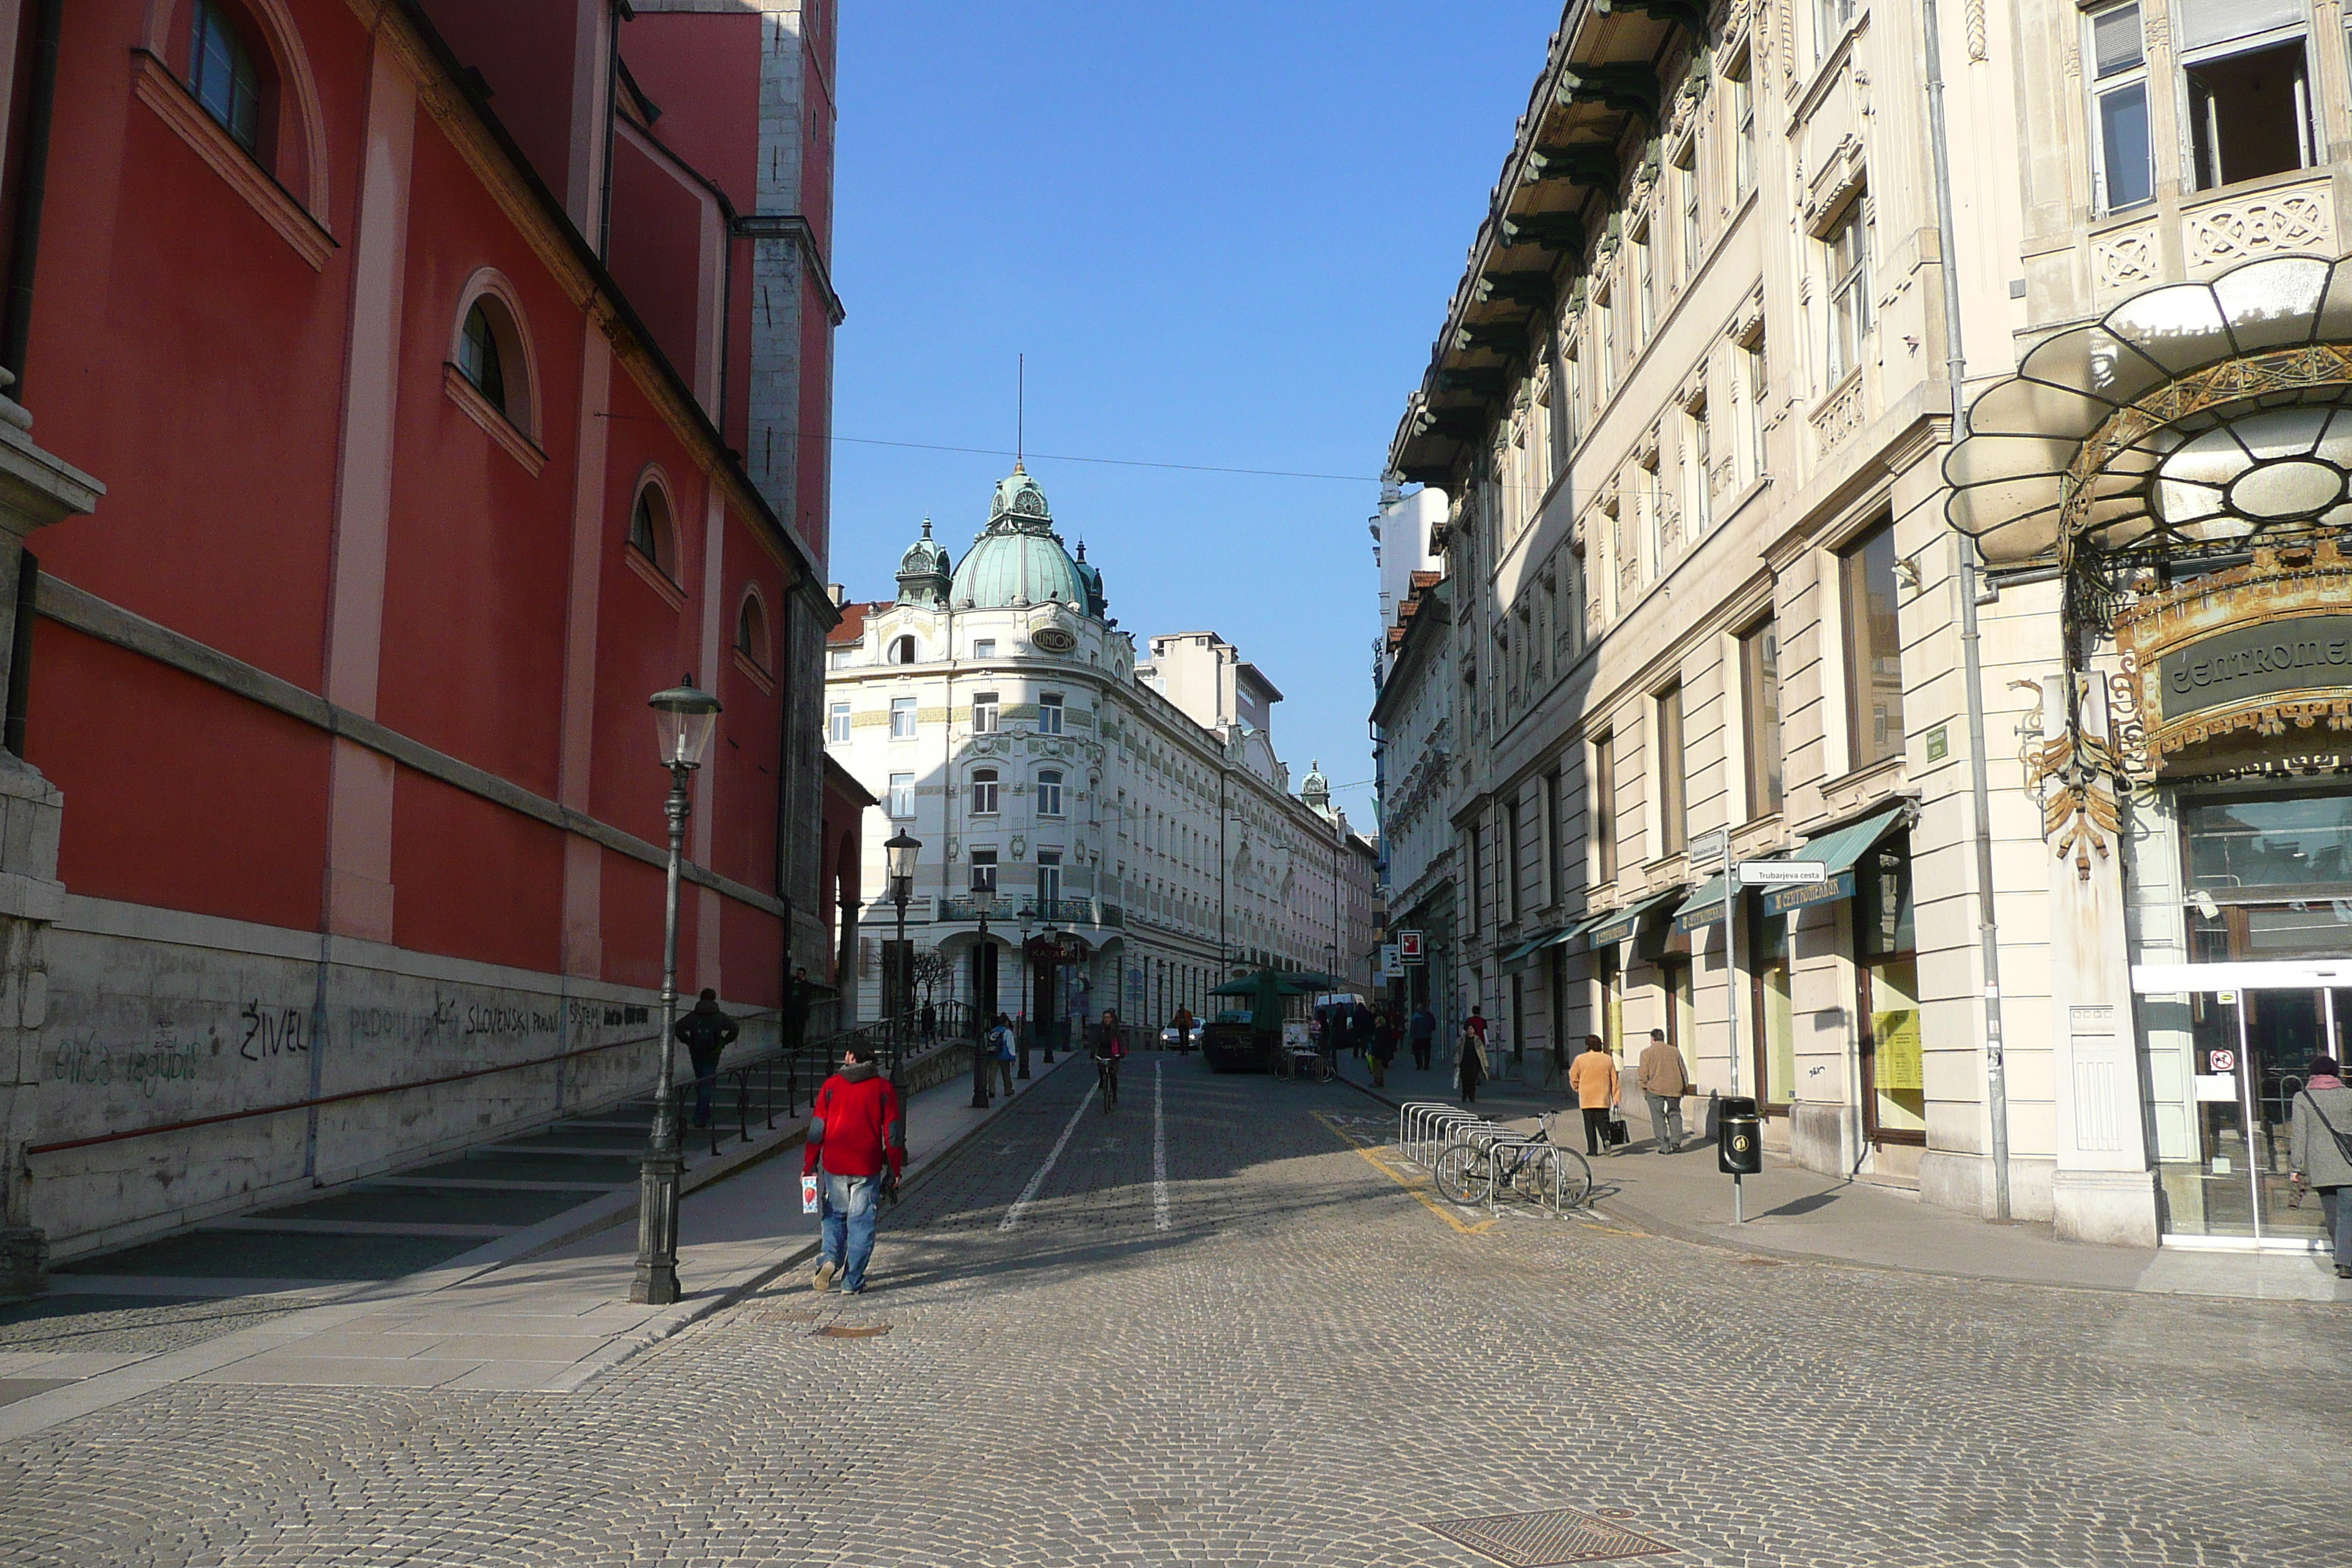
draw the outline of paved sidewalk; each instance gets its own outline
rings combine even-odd
[[[1816,1173],[1768,1156],[1765,1172],[1744,1182],[1747,1224],[1732,1223],[1732,1179],[1718,1171],[1713,1143],[1700,1138],[1672,1157],[1655,1153],[1645,1107],[1627,1110],[1633,1138],[1623,1152],[1592,1159],[1598,1208],[1654,1233],[1766,1257],[1835,1261],[1922,1273],[2086,1289],[2219,1297],[2352,1302],[2352,1281],[2337,1280],[2328,1256],[2110,1247],[2061,1241],[2046,1223],[1993,1224],[1922,1203],[1915,1193]],[[1475,1110],[1499,1122],[1529,1124],[1541,1110],[1563,1111],[1555,1135],[1581,1152],[1583,1132],[1569,1095],[1508,1081],[1482,1084]],[[1387,1103],[1460,1098],[1442,1063],[1424,1072],[1391,1065],[1385,1088],[1370,1087],[1368,1062],[1342,1058],[1341,1079]]]
[[[0,1377],[75,1380],[0,1407],[0,1441],[12,1440],[167,1385],[181,1384],[570,1391],[814,1256],[818,1220],[801,1212],[799,1181],[804,1118],[766,1149],[770,1155],[684,1196],[680,1211],[680,1277],[688,1295],[676,1305],[651,1308],[628,1301],[635,1249],[635,1205],[614,1214],[608,1226],[552,1249],[483,1270],[445,1269],[393,1280],[184,1349],[133,1358],[109,1356],[74,1364],[0,1366]],[[1051,1070],[1033,1058],[1033,1077],[983,1111],[971,1108],[970,1079],[960,1078],[909,1097],[908,1190],[948,1154],[1073,1059],[1064,1055]]]

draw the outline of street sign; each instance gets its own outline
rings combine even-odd
[[[1688,847],[1688,861],[1692,870],[1698,873],[1712,873],[1722,868],[1728,853],[1728,830],[1719,828],[1689,839]]]
[[[1405,972],[1398,943],[1388,943],[1381,946],[1381,970],[1383,979],[1392,980],[1402,978]]]
[[[1423,932],[1417,930],[1402,930],[1397,932],[1396,947],[1402,963],[1419,963],[1424,962],[1423,942]]]
[[[1818,860],[1756,860],[1739,862],[1735,869],[1738,881],[1743,888],[1810,886],[1827,880],[1827,863]]]

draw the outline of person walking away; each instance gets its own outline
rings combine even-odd
[[[1116,1104],[1118,1097],[1118,1065],[1126,1051],[1116,1010],[1106,1009],[1098,1023],[1087,1027],[1087,1051],[1097,1065],[1104,1097],[1106,1114]]]
[[[1608,1147],[1606,1133],[1619,1093],[1620,1080],[1616,1066],[1600,1036],[1587,1036],[1585,1050],[1570,1068],[1570,1083],[1581,1109],[1589,1154],[1597,1156],[1605,1150],[1613,1156],[1617,1150]]]
[[[861,1041],[846,1046],[840,1068],[822,1084],[813,1103],[803,1157],[803,1175],[820,1175],[821,1247],[812,1288],[819,1292],[832,1289],[837,1278],[845,1294],[863,1292],[877,1226],[879,1201],[886,1187],[895,1193],[904,1163],[904,1114],[895,1088],[875,1068],[875,1047]]]
[[[719,1007],[716,992],[708,988],[702,990],[695,1005],[674,1024],[674,1037],[688,1047],[697,1086],[692,1125],[698,1129],[710,1125],[712,1099],[719,1061],[726,1046],[740,1037],[739,1024]]]
[[[1437,1026],[1435,1016],[1426,1001],[1415,1008],[1409,1024],[1412,1050],[1416,1069],[1425,1071],[1430,1068]]]
[[[796,969],[793,978],[787,986],[780,1012],[783,1047],[789,1052],[797,1052],[803,1043],[812,1004],[812,987],[804,966]]]
[[[1677,1047],[1669,1042],[1663,1029],[1651,1030],[1651,1042],[1638,1060],[1637,1082],[1646,1100],[1655,1142],[1654,1152],[1666,1154],[1677,1153],[1685,1137],[1679,1100],[1693,1090],[1685,1063]]]
[[[927,1045],[937,1040],[938,1018],[935,1005],[927,999],[919,1012],[919,1024],[920,1037]]]
[[[1369,1056],[1370,1079],[1375,1087],[1384,1087],[1387,1070],[1397,1052],[1400,1031],[1393,1013],[1383,1008],[1372,1025]]]
[[[991,1059],[995,1063],[1004,1096],[1011,1097],[1013,1092],[1013,1065],[1017,1058],[1013,1030],[1009,1016],[1001,1012],[996,1015],[988,1035]]]
[[[1465,1022],[1457,1045],[1457,1074],[1463,1104],[1475,1103],[1476,1086],[1487,1077],[1483,1037]]]
[[[1171,1020],[1177,1033],[1179,1055],[1188,1054],[1195,1021],[1193,1016],[1186,1005],[1181,1004]]]
[[[1475,1033],[1483,1051],[1488,1037],[1488,1021],[1484,1017],[1482,1005],[1474,1005],[1465,1026]]]
[[[1375,1014],[1368,1004],[1360,999],[1354,1004],[1350,1017],[1350,1039],[1352,1047],[1359,1058],[1368,1055],[1372,1044],[1376,1023]]]
[[[2352,1087],[2347,1087],[2336,1059],[2323,1056],[2310,1062],[2304,1089],[2295,1096],[2290,1138],[2290,1166],[2295,1180],[2320,1193],[2325,1225],[2332,1238],[2336,1276],[2352,1279]]]

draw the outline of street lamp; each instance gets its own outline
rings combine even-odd
[[[898,964],[890,1003],[892,1010],[892,1055],[890,1079],[894,1092],[901,1092],[902,1118],[904,1100],[900,1079],[904,1050],[905,1016],[911,992],[911,963],[906,938],[906,913],[921,843],[901,827],[884,845],[890,896],[896,909]]]
[[[1034,910],[1032,905],[1023,904],[1020,910],[1021,953],[1022,963],[1021,974],[1023,1018],[1019,1030],[1017,1078],[1025,1081],[1031,1078],[1031,1037],[1034,1028],[1034,984],[1032,974],[1029,944]]]
[[[665,805],[668,827],[659,1068],[649,1148],[640,1162],[639,1246],[630,1294],[633,1302],[659,1305],[674,1304],[682,1296],[677,1270],[679,1178],[683,1168],[674,1079],[679,892],[685,826],[691,809],[688,781],[708,751],[721,705],[715,697],[694,688],[689,676],[680,686],[656,693],[648,702],[655,711],[660,765],[671,772],[672,785]]]
[[[1056,992],[1061,991],[1059,933],[1051,915],[1047,913],[1042,937],[1047,950],[1053,954],[1054,978],[1050,990]],[[1044,1034],[1044,1061],[1048,1067],[1055,1063],[1055,1041],[1051,1027],[1053,1021],[1050,1017],[1044,1020],[1049,1026]],[[1064,1002],[1064,1012],[1066,1016],[1066,999],[1056,997]]]
[[[992,1026],[996,996],[994,956],[989,942],[988,919],[996,896],[992,889],[974,889],[971,895],[977,920],[977,944],[974,950],[974,964],[976,1024],[973,1044],[973,1089],[972,1109],[985,1110],[991,1102],[986,1049],[987,1030]],[[982,979],[986,980],[985,994],[980,994]]]

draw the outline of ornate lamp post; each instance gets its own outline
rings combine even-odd
[[[1060,935],[1049,911],[1045,915],[1045,922],[1041,936],[1048,950],[1054,953],[1054,983],[1050,989],[1056,992],[1061,991],[1060,958],[1058,944]],[[1055,1039],[1050,1026],[1054,1021],[1050,1018],[1044,1021],[1049,1026],[1044,1035],[1044,1062],[1050,1067],[1055,1061]],[[1062,1010],[1066,1018],[1066,1005]]]
[[[884,844],[889,892],[896,910],[897,936],[895,951],[899,957],[890,999],[892,1047],[890,1074],[893,1089],[900,1094],[901,1115],[903,1120],[905,1101],[900,1078],[904,1051],[907,1002],[910,998],[911,966],[906,936],[906,913],[921,843],[902,827]]]
[[[672,786],[666,804],[668,833],[659,1065],[650,1144],[640,1163],[639,1248],[631,1288],[632,1302],[659,1305],[676,1303],[681,1295],[677,1268],[679,1177],[683,1167],[674,1080],[679,891],[685,827],[691,809],[688,781],[708,751],[721,706],[715,697],[694,688],[689,678],[678,687],[657,693],[648,702],[655,710],[661,764],[671,772]]]
[[[1034,911],[1033,906],[1024,904],[1020,912],[1022,968],[1021,972],[1023,1019],[1019,1032],[1017,1078],[1025,1081],[1031,1078],[1031,1037],[1034,1028],[1034,987],[1032,974],[1029,946]]]
[[[996,1009],[995,964],[989,942],[988,920],[995,897],[993,889],[974,889],[971,895],[977,921],[977,944],[974,950],[975,1007],[976,1016],[973,1047],[973,1110],[986,1110],[991,1102],[985,1040]]]

